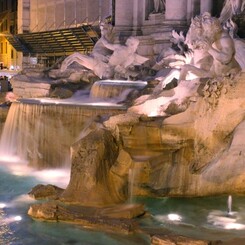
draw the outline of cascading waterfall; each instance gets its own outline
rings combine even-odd
[[[119,101],[125,100],[130,90],[142,90],[148,83],[141,81],[114,81],[106,80],[95,83],[92,87],[89,98],[83,95],[79,97],[79,92],[69,99],[63,100],[57,100],[48,98],[36,99],[23,99],[18,102],[12,103],[3,131],[0,143],[0,158],[3,162],[14,160],[20,162],[28,162],[30,166],[40,169],[45,168],[55,168],[63,166],[70,158],[70,147],[76,140],[83,128],[84,122],[98,115],[111,115],[118,114],[126,109],[125,106],[116,104]]]
[[[133,81],[113,80],[102,80],[94,83],[91,89],[90,94],[90,98],[97,98],[109,100],[108,99],[118,102],[125,101],[131,92],[135,91],[139,91],[143,89],[147,84],[147,82],[143,81]]]
[[[34,104],[12,103],[4,128],[0,144],[1,156],[14,156],[18,157],[22,160],[28,161],[30,165],[37,168],[54,167],[62,166],[69,155],[69,148],[76,136],[81,131],[83,118],[78,117],[76,116],[77,112],[72,107],[64,113],[64,108],[55,106],[46,106]],[[73,126],[69,127],[69,126],[72,121]],[[62,118],[65,114],[67,118]]]
[[[11,159],[15,158],[20,162],[28,162],[30,166],[40,169],[47,168],[55,168],[64,166],[70,158],[70,147],[76,140],[83,128],[84,122],[96,116],[105,114],[107,115],[118,114],[119,110],[116,108],[104,108],[96,106],[88,106],[60,104],[52,103],[41,103],[34,100],[25,100],[22,102],[16,102],[11,105],[3,131],[0,143],[0,158],[3,161],[11,161]]]
[[[5,122],[1,138],[0,145],[0,155],[2,159],[5,155],[7,157],[16,156],[17,154],[17,148],[16,150],[17,145],[16,143],[18,139],[17,136],[17,131],[18,133],[17,127],[19,119],[19,111],[17,107],[14,103],[13,103],[10,110],[9,111],[7,118]]]

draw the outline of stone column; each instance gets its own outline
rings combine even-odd
[[[166,0],[166,9],[165,16],[166,20],[186,20],[187,18],[187,0]]]
[[[135,1],[134,2],[134,26],[142,26],[145,15],[144,13],[145,11],[145,1],[139,0]]]
[[[200,14],[203,14],[204,12],[208,12],[212,13],[213,4],[213,0],[201,0],[200,7]]]
[[[132,26],[133,24],[133,2],[135,1],[127,0],[117,0],[115,4],[115,26]]]
[[[115,27],[117,31],[123,31],[127,32],[131,31],[130,35],[139,34],[138,32],[140,31],[142,24],[144,16],[143,11],[144,13],[144,8],[142,2],[142,0],[133,0],[135,1],[129,0],[118,0],[116,1],[115,2]]]
[[[18,9],[17,7],[18,15],[18,33],[23,33],[23,31],[29,31],[30,29],[30,0],[19,0],[18,3]]]

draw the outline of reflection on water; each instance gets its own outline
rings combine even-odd
[[[136,245],[140,244],[145,245],[150,244],[149,237],[141,234],[139,235],[108,234],[103,232],[89,230],[85,230],[78,226],[61,223],[51,223],[32,220],[27,214],[27,211],[30,205],[35,201],[26,194],[37,184],[42,183],[48,183],[52,182],[52,176],[48,175],[50,179],[43,179],[43,173],[38,176],[37,172],[34,176],[14,175],[8,171],[9,170],[0,166],[0,245],[34,245],[59,245],[63,244],[84,245]],[[62,176],[60,180],[61,185],[63,182]],[[37,178],[41,176],[41,180]]]
[[[214,196],[216,197],[194,198],[161,198],[157,199],[153,198],[138,198],[138,202],[144,202],[148,210],[151,214],[151,217],[141,221],[141,225],[144,227],[159,227],[166,228],[177,233],[178,234],[198,239],[211,240],[230,240],[236,238],[241,238],[245,240],[245,197],[239,197],[237,196],[233,198],[233,212],[229,216],[227,213],[227,196]]]
[[[0,210],[0,244],[10,244],[10,242],[14,242],[14,237],[12,233],[9,224],[10,226],[10,222],[7,221],[5,217],[6,215],[3,209],[1,207]]]
[[[12,161],[9,158],[8,161],[3,162],[4,158],[0,156],[0,165],[4,166],[4,167],[14,175],[19,176],[31,176],[35,177],[41,182],[57,185],[62,188],[65,188],[69,182],[70,174],[70,168],[49,169],[37,170],[33,168],[28,166],[26,162],[21,162],[21,165],[17,158]]]
[[[38,245],[45,244],[56,245],[60,244],[113,245],[136,245],[140,244],[145,245],[150,245],[150,237],[143,234],[124,235],[120,234],[110,234],[103,232],[87,230],[75,225],[60,223],[50,223],[32,220],[27,214],[28,209],[33,200],[27,194],[36,184],[43,183],[50,183],[52,178],[52,170],[49,174],[41,173],[39,176],[37,171],[34,176],[20,175],[14,175],[1,166],[0,171],[0,244],[21,244],[25,245],[34,244]],[[245,238],[245,197],[240,197],[234,196],[233,201],[232,214],[227,215],[227,196],[219,197],[197,198],[136,198],[136,202],[144,203],[150,215],[139,219],[140,225],[143,230],[152,230],[157,229],[158,234],[161,229],[164,231],[167,229],[178,234],[195,238],[209,240],[229,240],[235,238]],[[60,177],[61,182],[58,183],[58,177],[55,183],[59,185],[63,183],[64,177]],[[44,174],[49,177],[46,179],[42,178]]]
[[[221,229],[234,230],[245,230],[245,224],[239,222],[244,222],[244,221],[241,217],[243,216],[238,213],[239,212],[234,212],[231,214],[227,215],[227,214],[228,213],[217,210],[210,212],[207,218],[208,223],[212,225]]]

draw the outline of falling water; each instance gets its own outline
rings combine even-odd
[[[144,88],[147,83],[140,81],[135,82],[125,81],[114,81],[106,80],[92,86],[90,97],[84,95],[84,93],[80,96],[75,95],[67,100],[60,100],[48,98],[35,99],[23,99],[12,104],[7,117],[0,142],[0,161],[9,161],[15,159],[16,162],[28,162],[30,166],[41,169],[46,168],[55,168],[60,167],[67,163],[70,158],[70,147],[78,137],[83,128],[84,122],[98,115],[115,115],[123,112],[127,108],[123,105],[115,104],[114,98],[116,97],[121,100],[126,100],[128,89],[133,88],[137,90]],[[109,93],[102,96],[100,90],[106,91]],[[111,97],[111,101],[105,100]]]
[[[227,205],[227,209],[228,207],[227,212],[229,216],[232,212],[232,196],[230,195],[228,196]]]
[[[129,179],[128,184],[129,182],[129,188],[128,186],[129,192],[128,190],[129,194],[129,199],[128,197],[129,203],[133,203],[133,197],[134,189],[134,185],[135,173],[134,168],[130,168],[129,171]]]
[[[57,168],[65,165],[70,157],[70,147],[78,137],[83,128],[84,122],[96,116],[105,114],[107,115],[118,114],[119,112],[117,108],[99,108],[96,106],[66,105],[62,105],[54,103],[33,103],[33,100],[25,100],[24,103],[16,102],[11,105],[4,127],[0,143],[0,160],[4,161],[12,159],[13,157],[22,162],[28,162],[30,166],[40,169],[47,168]]]
[[[133,91],[139,91],[143,89],[147,84],[147,82],[143,81],[133,81],[113,80],[102,80],[94,83],[91,89],[90,94],[90,98],[113,99],[115,102],[119,102],[127,100],[128,95]]]
[[[141,162],[135,162],[131,165],[133,166],[129,169],[129,181],[128,179],[129,187],[128,185],[129,192],[128,190],[129,194],[129,198],[128,199],[129,203],[134,203],[135,189],[136,187],[137,189],[137,185],[139,182],[139,172],[140,168],[136,165],[141,164]]]

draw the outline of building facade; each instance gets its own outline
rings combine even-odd
[[[8,35],[13,35],[17,33],[17,0],[0,0],[0,67],[1,69],[6,68],[12,68],[16,66],[17,64],[18,57],[18,53],[14,48],[8,41],[6,37]]]
[[[210,12],[214,15],[219,14],[225,0],[169,0],[161,1],[163,5],[155,11],[154,0],[51,0],[47,1],[39,0],[0,0],[1,36],[1,50],[0,62],[8,68],[13,65],[22,67],[23,64],[27,64],[31,62],[44,62],[47,66],[51,64],[60,57],[68,55],[76,51],[86,53],[91,52],[93,46],[99,37],[99,22],[109,17],[119,38],[119,42],[125,41],[126,37],[132,35],[139,36],[140,42],[139,53],[146,56],[154,56],[170,44],[171,33],[172,29],[183,29],[188,27],[192,17],[206,11]]]
[[[113,11],[112,8],[114,0],[96,0],[92,1],[88,0],[51,0],[47,1],[39,0],[18,0],[18,34],[17,36],[22,45],[22,49],[27,48],[22,54],[22,64],[33,61],[29,58],[35,56],[39,62],[49,65],[55,62],[59,57],[70,54],[76,51],[86,53],[90,53],[99,36],[99,22],[109,16],[112,16]]]
[[[51,0],[47,1],[39,0],[19,0],[18,15],[18,24],[20,28],[20,31],[38,32],[54,30],[67,28],[73,26],[81,25],[87,23],[94,24],[94,25],[99,23],[97,22],[101,20],[112,14],[112,0],[93,0],[95,1],[87,0]]]

